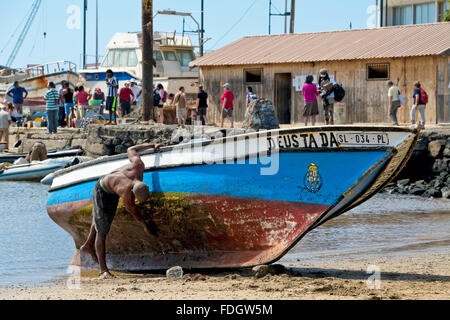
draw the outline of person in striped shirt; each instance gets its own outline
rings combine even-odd
[[[47,124],[48,131],[47,134],[57,134],[58,119],[59,99],[60,101],[59,92],[55,89],[55,85],[53,82],[49,82],[47,86],[48,90],[44,97],[46,101]]]
[[[113,115],[114,115],[114,121],[116,125],[117,123],[117,111],[116,113],[117,100],[119,84],[117,79],[114,75],[113,71],[109,68],[106,72],[106,82],[108,90],[108,92],[106,100],[106,108],[109,112],[109,122],[106,124],[111,124]]]

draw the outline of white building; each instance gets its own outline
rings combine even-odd
[[[445,13],[449,6],[449,0],[379,0],[381,20],[381,26],[390,26],[403,25],[420,24],[442,22]]]

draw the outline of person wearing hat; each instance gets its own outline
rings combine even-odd
[[[130,88],[133,92],[134,96],[134,100],[132,104],[137,106],[138,109],[140,106],[139,100],[141,100],[140,97],[142,93],[142,88],[138,86],[138,83],[136,79],[131,79],[130,82],[131,84]]]
[[[225,90],[223,95],[221,99],[222,103],[222,115],[221,126],[223,129],[224,125],[224,120],[229,117],[231,122],[231,128],[234,128],[233,110],[234,108],[234,95],[232,91],[231,90],[231,86],[228,82],[222,86]]]
[[[336,84],[332,76],[330,77],[326,69],[321,69],[319,73],[319,85],[320,95],[322,99],[325,116],[325,125],[334,125],[334,95],[333,88],[334,84]]]

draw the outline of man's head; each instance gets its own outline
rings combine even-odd
[[[17,81],[15,81],[13,85],[16,89],[17,88],[19,87],[19,82]]]
[[[1,104],[0,107],[0,111],[8,111],[8,107],[5,105]]]
[[[325,77],[329,74],[328,73],[327,69],[321,69],[319,73],[320,73],[320,77]]]
[[[126,81],[128,82],[125,82],[125,87],[128,88],[130,87],[130,82]]]
[[[133,189],[133,193],[138,201],[140,202],[144,202],[148,200],[149,196],[149,186],[142,182],[138,182],[134,184]]]
[[[157,89],[160,90],[164,89],[163,85],[160,83],[157,84]]]
[[[54,82],[49,82],[48,84],[48,88],[51,89],[51,88],[55,88],[55,86]]]
[[[231,85],[229,83],[225,83],[223,86],[224,89],[226,90],[230,90],[231,89]]]
[[[107,79],[108,78],[114,77],[113,76],[114,74],[112,70],[110,69],[109,68],[106,72]]]
[[[386,82],[386,84],[389,88],[393,86],[393,81],[389,80]]]
[[[202,91],[203,90],[203,86],[201,84],[199,87],[199,91]]]
[[[180,91],[184,93],[185,89],[184,87],[180,87],[179,90]]]

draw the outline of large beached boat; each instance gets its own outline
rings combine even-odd
[[[54,82],[57,87],[60,86],[63,80],[68,81],[72,89],[78,83],[79,79],[76,64],[68,61],[58,61],[40,65],[29,65],[25,70],[10,70],[4,69],[4,74],[0,76],[0,99],[12,100],[12,98],[7,97],[6,93],[12,88],[15,81],[19,81],[20,85],[28,91],[28,96],[24,103],[27,106],[41,106],[45,105],[44,97],[47,90],[47,86],[49,82]]]
[[[157,236],[147,235],[141,225],[120,204],[107,241],[107,261],[113,270],[140,270],[163,269],[177,265],[189,268],[224,268],[247,267],[274,262],[279,259],[303,237],[314,228],[360,204],[376,194],[399,173],[411,155],[418,138],[418,130],[394,127],[371,127],[335,126],[266,131],[166,147],[159,152],[149,151],[141,154],[146,167],[143,181],[150,186],[151,196],[148,202],[139,204],[140,212],[148,223],[154,223],[159,231]],[[56,173],[49,194],[47,208],[49,216],[73,237],[77,250],[72,263],[80,263],[78,248],[86,241],[92,219],[93,188],[99,178],[128,163],[127,155],[118,155],[85,163]],[[82,255],[82,266],[95,267],[90,258]]]
[[[154,58],[156,65],[153,69],[154,77],[154,83],[162,83],[167,92],[177,92],[180,86],[185,86],[187,93],[196,93],[198,89],[195,85],[198,80],[198,68],[190,69],[188,64],[195,59],[194,47],[189,37],[185,36],[177,36],[175,32],[154,32]],[[80,74],[84,79],[90,89],[101,88],[105,93],[106,87],[106,71],[111,68],[119,81],[119,86],[123,88],[124,82],[134,79],[142,80],[142,62],[141,33],[116,33],[107,46],[108,51],[102,62],[98,68],[80,70]]]

